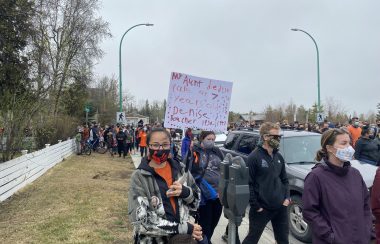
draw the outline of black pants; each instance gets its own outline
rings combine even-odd
[[[201,225],[203,234],[207,237],[208,240],[210,244],[211,243],[211,239],[215,229],[218,223],[222,213],[222,208],[223,208],[220,202],[219,198],[215,200],[208,200],[205,205],[200,206],[199,209],[199,225]]]
[[[125,143],[124,148],[124,156],[128,155],[129,152],[131,147],[131,143]]]
[[[129,152],[132,153],[132,151],[134,148],[134,143],[132,142],[133,143],[129,143]]]
[[[141,157],[146,156],[147,156],[147,147],[141,147],[140,145],[140,149]]]
[[[135,144],[137,150],[139,150],[140,139],[138,138],[137,137]]]
[[[121,153],[123,150],[123,154],[124,158],[126,156],[126,152],[123,141],[117,141],[118,147],[118,151],[119,157],[121,157]]]
[[[249,212],[249,232],[246,238],[244,239],[243,244],[257,244],[263,232],[265,227],[270,220],[273,227],[274,236],[277,244],[289,244],[289,240],[288,238],[289,232],[289,228],[287,211],[287,207],[283,206],[276,210],[263,210],[262,212],[258,212],[251,208]]]

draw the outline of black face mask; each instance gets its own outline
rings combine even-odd
[[[166,162],[168,158],[170,153],[170,149],[166,149],[160,150],[149,149],[149,153],[151,158],[156,162],[160,164]]]

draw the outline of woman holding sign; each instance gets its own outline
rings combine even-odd
[[[130,220],[134,227],[134,243],[144,243],[148,244],[161,243],[196,243],[203,240],[202,229],[199,225],[191,223],[189,212],[191,210],[195,211],[198,206],[200,198],[200,192],[191,174],[185,173],[184,169],[178,161],[171,159],[170,154],[170,134],[164,128],[155,128],[147,135],[147,143],[149,150],[148,157],[143,157],[138,168],[131,177],[131,182],[128,197],[128,211]]]
[[[194,144],[192,151],[188,151],[186,156],[184,162],[191,172],[197,184],[201,190],[201,199],[200,206],[198,211],[199,215],[199,219],[198,221],[202,228],[205,238],[206,236],[209,244],[211,240],[214,230],[218,223],[222,212],[222,206],[217,193],[220,176],[220,165],[223,159],[223,155],[219,149],[214,145],[215,141],[215,133],[211,131],[201,131],[200,138],[198,143]]]

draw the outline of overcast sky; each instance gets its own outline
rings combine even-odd
[[[316,51],[313,41],[304,33],[290,31],[291,28],[300,28],[310,33],[318,43],[320,54],[321,98],[333,97],[344,105],[348,112],[366,113],[370,110],[374,110],[380,99],[380,1],[370,0],[320,0],[316,1],[302,0],[249,0],[245,1],[201,0],[158,0],[104,0],[99,13],[109,24],[113,37],[103,42],[102,47],[106,53],[95,69],[97,77],[114,75],[118,77],[118,52],[121,35],[131,26],[141,23],[154,23],[153,27],[140,26],[130,31],[124,39],[122,49],[123,90],[128,89],[137,99],[163,100],[167,95],[171,71],[180,72],[197,76],[234,82],[230,110],[238,112],[261,111],[269,104],[274,106],[292,101],[298,105],[302,104],[309,108],[317,99],[317,74]]]

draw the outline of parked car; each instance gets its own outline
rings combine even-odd
[[[302,212],[302,195],[304,187],[304,180],[307,175],[315,164],[314,160],[316,153],[320,148],[321,135],[316,133],[301,131],[297,131],[283,130],[280,147],[280,151],[284,158],[286,163],[286,169],[289,181],[289,185],[291,197],[291,203],[288,209],[290,231],[299,241],[311,242],[311,229],[303,219]],[[228,152],[233,156],[240,156],[246,161],[248,156],[256,147],[260,139],[259,131],[256,129],[243,129],[241,130],[233,131],[229,133],[225,142],[221,150],[225,156]],[[376,173],[377,167],[369,164],[353,160],[351,162],[352,166],[359,170],[368,188],[372,187],[374,177]]]
[[[216,136],[215,141],[215,145],[218,147],[222,147],[225,142],[227,138],[227,132],[219,132],[215,133]]]

